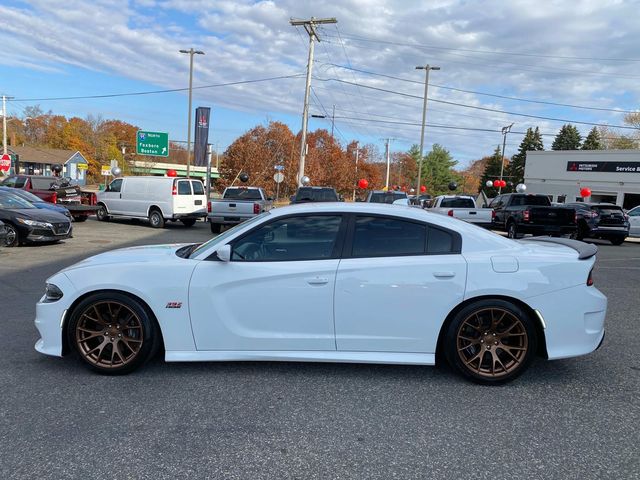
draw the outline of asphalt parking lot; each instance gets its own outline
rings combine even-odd
[[[100,223],[92,219],[75,226],[75,236],[62,244],[0,249],[0,328],[0,479],[133,478],[370,478],[619,479],[640,478],[640,366],[638,342],[640,327],[640,241],[627,242],[618,247],[600,241],[595,283],[609,298],[606,341],[600,350],[586,357],[550,362],[539,359],[521,379],[502,387],[484,387],[466,382],[445,368],[339,364],[237,363],[167,364],[158,358],[138,372],[121,378],[92,374],[73,358],[59,359],[38,354],[32,347],[38,337],[33,321],[36,300],[42,295],[45,279],[58,270],[92,254],[118,247],[151,243],[200,242],[212,237],[205,222],[188,229],[177,223],[157,231],[143,223],[121,222]]]

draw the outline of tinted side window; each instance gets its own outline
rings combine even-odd
[[[109,186],[109,191],[114,192],[120,192],[121,190],[123,180],[121,179],[117,179],[113,181],[112,181]]]
[[[15,187],[16,185],[16,177],[10,177],[6,179],[2,182],[3,187],[4,186],[11,187]]]
[[[433,227],[429,227],[429,233],[427,251],[430,254],[442,254],[453,253],[454,249],[454,240],[452,234],[443,230]]]
[[[233,245],[232,254],[232,261],[295,261],[328,259],[333,257],[335,248],[342,219],[340,215],[313,215],[308,216],[285,217],[259,227],[240,239]]]
[[[18,188],[23,188],[25,185],[28,178],[29,177],[16,177],[15,182],[15,187]]]
[[[194,195],[204,195],[204,187],[201,181],[191,181]]]
[[[489,205],[490,208],[496,208],[502,206],[503,196],[498,196],[491,201]]]
[[[179,181],[178,184],[178,195],[192,195],[190,183],[189,181]]]
[[[410,255],[421,255],[425,253],[426,227],[425,225],[387,217],[375,217],[357,216],[355,222],[355,227],[353,239],[352,256],[357,257],[397,256]]]

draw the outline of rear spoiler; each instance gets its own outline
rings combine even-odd
[[[596,245],[585,243],[581,241],[566,238],[556,237],[549,237],[539,236],[541,237],[536,237],[521,239],[525,241],[530,241],[552,243],[563,245],[571,248],[578,252],[578,258],[582,260],[590,258],[597,254],[598,249]]]

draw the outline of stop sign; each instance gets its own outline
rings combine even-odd
[[[10,169],[11,165],[11,158],[9,154],[5,154],[0,157],[0,170],[7,171]]]

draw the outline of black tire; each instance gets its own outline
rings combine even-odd
[[[535,328],[527,313],[513,303],[499,299],[486,299],[469,304],[460,310],[448,325],[445,335],[443,349],[449,364],[462,375],[475,382],[487,385],[497,385],[512,381],[525,371],[533,359],[537,350],[537,338]]]
[[[152,208],[149,214],[149,221],[150,225],[154,228],[163,228],[165,225],[165,220],[160,210],[156,208]]]
[[[612,244],[616,246],[622,245],[625,240],[625,237],[614,237],[609,239]]]
[[[74,221],[77,222],[85,222],[88,218],[88,216],[86,215],[82,215],[80,216],[74,217]]]
[[[159,328],[149,309],[138,300],[119,292],[107,291],[94,293],[83,300],[76,306],[70,316],[66,333],[69,343],[78,353],[83,364],[91,370],[108,375],[119,375],[129,373],[140,367],[156,354],[161,342]],[[114,314],[109,318],[110,311]],[[115,351],[120,358],[118,361]]]
[[[9,223],[5,223],[6,235],[5,239],[3,241],[3,245],[6,247],[15,247],[20,245],[21,241],[20,234],[16,227]]]
[[[191,227],[196,224],[196,219],[188,218],[187,219],[183,219],[179,220],[184,224],[185,227]]]
[[[210,223],[210,228],[212,233],[217,234],[218,234],[221,232],[222,226],[221,224],[214,223]]]
[[[105,205],[103,204],[98,204],[98,207],[96,212],[96,216],[99,221],[109,221],[109,217],[107,209]]]
[[[508,238],[515,239],[521,238],[522,234],[518,233],[517,228],[515,222],[510,222],[507,226],[507,234]]]

